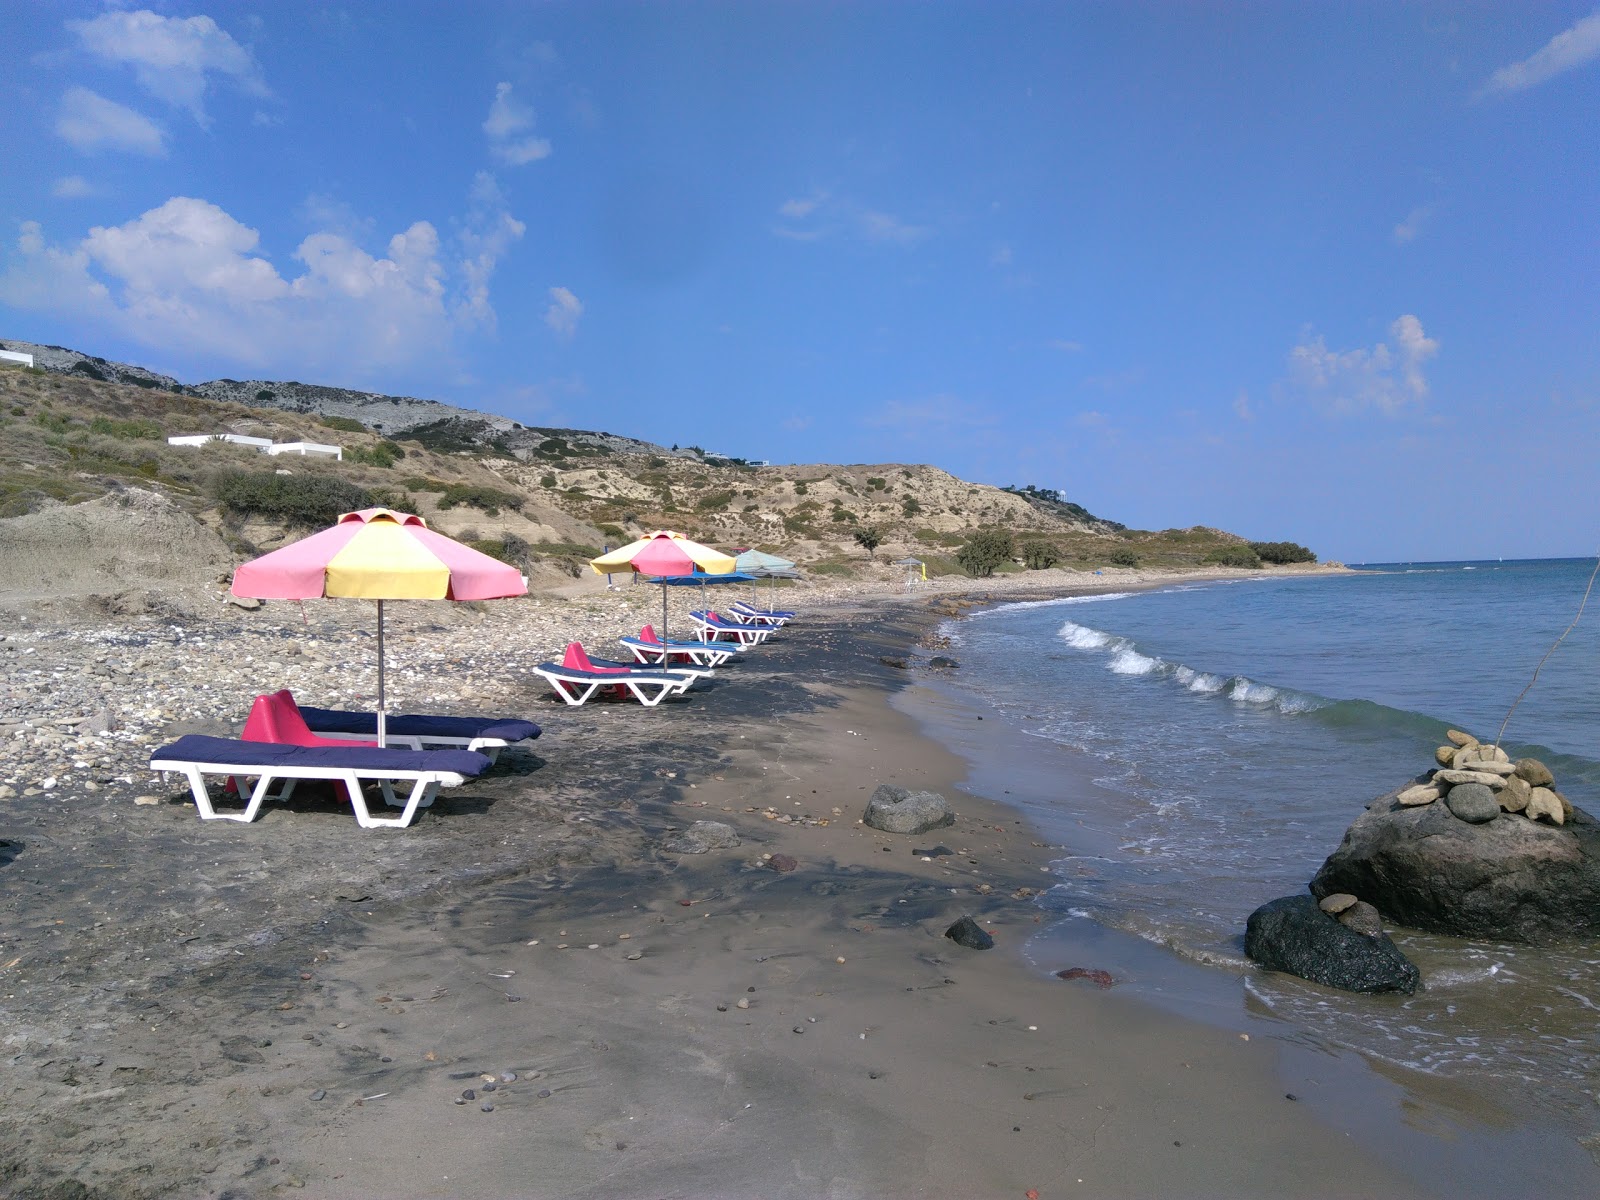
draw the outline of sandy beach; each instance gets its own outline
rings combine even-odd
[[[16,656],[118,655],[58,626],[8,637],[9,787],[0,851],[4,933],[1,985],[8,1068],[0,1084],[0,1191],[9,1196],[656,1197],[1370,1196],[1504,1194],[1504,1178],[1474,1165],[1507,1159],[1547,1194],[1587,1194],[1593,1163],[1472,1096],[1452,1098],[1296,1043],[1291,1031],[1203,1024],[1024,961],[1051,855],[1017,808],[960,790],[968,768],[909,716],[942,598],[789,593],[807,617],[690,695],[661,707],[557,705],[527,670],[558,629],[625,627],[660,601],[633,591],[451,613],[411,606],[397,637],[399,703],[530,714],[545,736],[399,830],[360,830],[342,799],[310,792],[248,824],[199,822],[186,792],[133,770],[166,733],[222,729],[248,705],[227,682],[244,674],[302,693],[330,673],[313,647],[355,639],[364,606],[319,605],[298,631],[281,613],[235,613],[163,642],[159,617],[116,624],[150,635],[138,652],[164,666],[110,679],[126,693],[105,757],[44,789],[12,747],[34,746],[52,693],[84,702],[83,684],[29,685]],[[952,799],[958,823],[918,838],[879,833],[858,821],[878,783],[934,788]],[[740,844],[698,855],[667,848],[695,820],[731,824]],[[175,720],[172,709],[202,685],[175,682],[186,659],[216,684],[216,706]],[[967,950],[942,935],[963,914],[994,933],[994,950]]]

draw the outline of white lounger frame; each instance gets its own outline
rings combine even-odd
[[[674,672],[675,678],[668,678],[668,672],[659,672],[648,675],[616,673],[604,675],[584,672],[571,672],[558,668],[545,666],[533,668],[534,672],[548,681],[556,693],[570,706],[581,706],[601,688],[620,686],[625,687],[639,703],[647,707],[657,706],[666,696],[683,692],[699,678],[710,673],[704,670],[689,674]],[[645,693],[653,688],[653,695]]]
[[[702,667],[708,671],[720,666],[733,656],[735,651],[725,644],[721,645],[707,642],[663,644],[647,642],[635,637],[624,637],[618,640],[630,649],[637,661],[644,664],[661,664],[664,669],[675,670],[685,669],[680,665],[664,662],[664,653],[688,656],[697,667]]]
[[[775,627],[759,625],[715,625],[698,616],[691,616],[691,620],[701,631],[707,641],[716,640],[725,635],[736,639],[739,644],[746,647],[760,644],[772,635]]]
[[[786,616],[779,616],[752,606],[744,602],[736,602],[728,606],[727,610],[730,616],[741,624],[752,624],[775,627],[781,627],[793,618]]]
[[[257,766],[235,763],[212,763],[157,759],[150,762],[152,771],[182,773],[187,777],[200,818],[206,820],[253,821],[265,800],[287,801],[301,779],[330,780],[346,784],[357,822],[363,828],[408,826],[419,808],[431,806],[441,786],[454,787],[466,783],[466,777],[454,772],[364,768]],[[204,776],[219,775],[244,778],[259,777],[242,812],[216,812]],[[386,805],[404,809],[397,817],[373,817],[366,804],[362,789],[363,781],[377,782]],[[404,800],[397,798],[392,783],[408,780],[413,786]],[[273,796],[272,785],[282,779],[282,789]]]

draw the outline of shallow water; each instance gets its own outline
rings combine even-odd
[[[1059,921],[1039,939],[1035,955],[1049,968],[1052,943],[1082,942],[1072,926],[1086,922],[1131,934],[1228,982],[1220,993],[1140,959],[1147,989],[1226,1008],[1229,994],[1290,1024],[1306,1039],[1437,1076],[1531,1086],[1540,1104],[1592,1124],[1600,1063],[1600,941],[1545,949],[1400,933],[1395,940],[1422,971],[1427,988],[1412,998],[1351,996],[1252,969],[1241,951],[1244,922],[1253,908],[1277,896],[1299,893],[1367,802],[1432,765],[1432,751],[1452,724],[1491,739],[1545,652],[1574,618],[1594,560],[1394,566],[1341,577],[1263,580],[1004,606],[946,626],[963,669],[940,678],[939,689],[1021,737],[964,739],[978,789],[1002,797],[1032,758],[1093,783],[1042,789],[1037,778],[1013,790],[1033,796],[1027,814],[1070,851],[1054,864],[1056,882],[1042,903]],[[1505,730],[1507,751],[1544,759],[1573,803],[1600,812],[1600,607],[1548,659]]]

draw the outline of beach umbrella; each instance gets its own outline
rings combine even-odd
[[[386,600],[419,599],[481,600],[526,594],[526,580],[516,568],[428,529],[423,518],[378,507],[342,514],[335,525],[237,567],[231,589],[236,596],[260,599],[360,598],[376,600],[378,620],[378,685],[377,724],[379,744],[386,744],[384,636],[384,604]]]
[[[795,579],[801,578],[795,570],[797,564],[791,560],[752,549],[740,551],[736,559],[736,570],[755,577]],[[756,591],[754,583],[752,589],[752,603],[756,598]],[[769,597],[769,609],[772,604]]]
[[[589,565],[599,574],[628,571],[641,575],[663,577],[690,576],[698,569],[706,575],[727,575],[735,570],[735,561],[733,557],[689,539],[678,533],[664,530],[650,533],[641,539],[591,560]],[[662,589],[662,639],[667,638],[667,592],[665,584]]]

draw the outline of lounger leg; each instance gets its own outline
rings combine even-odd
[[[205,778],[197,765],[189,764],[184,769],[201,820],[227,820],[247,823],[254,820],[272,783],[272,776],[261,776],[245,808],[239,812],[218,812],[214,807]]]
[[[391,827],[404,827],[410,824],[418,808],[431,806],[439,788],[439,781],[418,779],[413,786],[401,814],[393,817],[373,817],[368,809],[363,798],[354,801],[355,813],[358,824],[364,828]],[[388,781],[381,781],[387,803],[394,803],[392,790]],[[353,771],[349,776],[349,783],[356,784]],[[351,793],[356,797],[361,797],[359,787]]]

